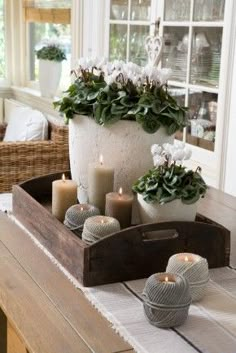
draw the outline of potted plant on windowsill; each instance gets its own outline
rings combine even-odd
[[[142,223],[150,223],[160,221],[194,221],[197,210],[197,202],[200,197],[204,197],[207,189],[207,186],[200,174],[201,169],[198,167],[195,171],[189,170],[182,164],[184,160],[189,159],[191,155],[191,150],[185,146],[182,142],[176,141],[175,144],[169,144],[167,143],[162,146],[156,144],[152,146],[151,150],[153,157],[154,167],[136,181],[133,186],[133,191],[137,193],[138,197],[139,211]]]
[[[87,187],[87,175],[88,163],[98,161],[99,154],[103,154],[104,162],[115,167],[115,190],[122,186],[125,191],[130,191],[134,180],[143,172],[152,166],[152,159],[148,152],[155,141],[161,143],[173,141],[175,132],[186,125],[186,108],[179,106],[176,101],[168,92],[167,83],[170,73],[169,69],[159,69],[151,66],[141,67],[133,63],[126,63],[119,61],[110,62],[80,58],[78,70],[73,70],[75,81],[66,92],[65,96],[54,104],[65,116],[69,124],[70,164],[73,177],[84,191]]]
[[[36,50],[36,56],[39,61],[39,84],[42,97],[54,98],[56,92],[60,81],[62,66],[62,61],[66,59],[65,53],[58,42],[50,40],[51,41],[47,40],[40,49]]]

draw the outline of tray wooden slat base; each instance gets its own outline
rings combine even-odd
[[[195,253],[207,258],[210,268],[226,266],[229,264],[230,244],[230,232],[222,226],[199,214],[194,222],[167,222],[134,226],[108,236],[92,245],[86,245],[82,240],[69,230],[51,214],[52,181],[61,178],[61,172],[33,179],[13,187],[13,212],[16,218],[44,245],[65,268],[85,286],[91,286],[146,277],[156,272],[164,271],[170,256],[176,253],[183,252]],[[69,172],[65,173],[69,176]]]

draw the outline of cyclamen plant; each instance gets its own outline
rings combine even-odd
[[[201,176],[201,168],[199,167],[194,171],[185,169],[187,168],[182,165],[183,161],[189,159],[191,156],[191,152],[190,148],[186,147],[184,143],[177,141],[172,145],[167,143],[162,145],[153,145],[151,148],[151,152],[153,156],[154,168],[149,171],[135,182],[133,186],[133,191],[142,195],[144,200],[148,203],[158,202],[158,203],[163,204],[179,198],[185,204],[191,204],[197,202],[200,197],[204,197],[207,189],[207,185]]]
[[[36,53],[37,59],[54,61],[59,62],[60,62],[67,59],[66,58],[65,52],[58,41],[56,40],[49,40],[49,39],[45,41],[41,48],[35,51]]]
[[[171,73],[171,69],[160,69],[151,66],[141,67],[131,62],[127,63],[117,60],[113,62],[108,62],[103,59],[95,59],[81,58],[78,63],[79,65],[78,69],[71,70],[75,77],[75,82],[71,85],[62,99],[54,103],[54,107],[59,107],[59,111],[65,114],[67,120],[73,118],[74,114],[78,114],[87,115],[94,118],[98,124],[102,125],[120,120],[133,120],[141,124],[144,130],[149,133],[154,133],[163,125],[166,129],[167,134],[171,135],[186,125],[186,108],[178,105],[176,101],[169,93],[167,89],[167,82]]]

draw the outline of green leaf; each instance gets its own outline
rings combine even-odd
[[[172,135],[177,131],[179,126],[175,123],[172,123],[171,125],[167,127],[167,131],[168,135]]]
[[[98,96],[99,92],[100,91],[96,91],[89,93],[87,97],[88,100],[93,100]]]

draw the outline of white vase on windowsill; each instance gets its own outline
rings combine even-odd
[[[62,62],[55,61],[49,60],[41,60],[43,59],[39,60],[39,82],[40,90],[42,97],[53,98],[54,98],[60,81],[62,68]]]

